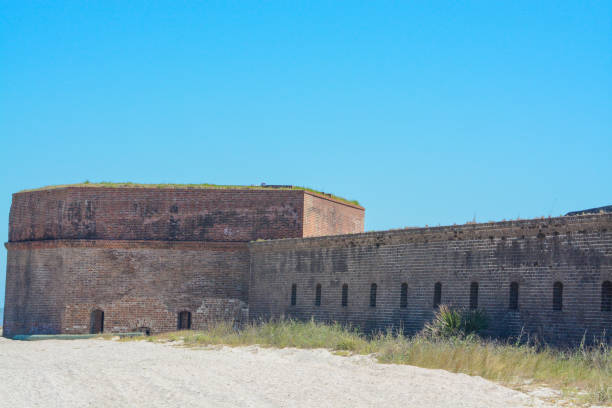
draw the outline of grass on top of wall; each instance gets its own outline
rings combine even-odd
[[[319,191],[308,187],[298,186],[284,186],[276,187],[272,186],[244,185],[221,185],[205,183],[197,184],[186,184],[168,183],[148,184],[128,182],[90,182],[87,180],[82,183],[61,185],[55,185],[23,190],[19,192],[27,192],[69,187],[103,187],[126,188],[150,188],[201,189],[238,189],[261,190],[302,190],[321,195],[325,195],[338,201],[354,205],[361,206],[357,200],[351,200],[332,194]]]
[[[433,337],[424,333],[410,337],[387,332],[369,336],[362,335],[358,331],[336,324],[327,324],[310,321],[281,320],[248,325],[238,331],[229,324],[219,323],[204,331],[180,331],[142,338],[154,342],[181,341],[187,346],[225,345],[232,346],[258,345],[264,347],[327,348],[341,355],[360,354],[373,354],[380,363],[406,364],[479,376],[519,389],[524,389],[542,386],[562,390],[564,397],[580,403],[612,404],[612,351],[604,344],[594,347],[583,346],[575,349],[561,350],[543,346],[485,340],[474,335],[443,337]],[[128,341],[140,338],[124,339]]]

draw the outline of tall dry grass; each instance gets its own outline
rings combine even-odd
[[[444,369],[449,371],[475,375],[505,384],[518,387],[528,382],[562,390],[566,396],[588,403],[612,403],[612,353],[608,347],[602,344],[598,347],[586,347],[570,350],[559,350],[548,347],[483,340],[477,337],[441,339],[436,339],[420,336],[410,337],[398,336],[390,338],[380,344],[377,353],[378,360],[383,363],[408,364],[428,368]]]
[[[579,402],[605,404],[612,404],[612,352],[606,344],[588,347],[584,345],[576,349],[560,350],[544,346],[485,340],[473,335],[462,336],[438,337],[423,334],[410,336],[389,332],[366,336],[353,329],[337,324],[327,324],[310,321],[281,320],[252,324],[239,330],[226,323],[219,323],[204,331],[183,331],[163,334],[145,338],[150,341],[159,342],[182,340],[186,346],[224,345],[233,346],[258,345],[264,347],[326,348],[341,354],[372,354],[382,363],[405,364],[475,375],[517,388],[529,383],[533,386],[538,384],[562,390],[565,396]]]

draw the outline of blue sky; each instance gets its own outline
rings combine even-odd
[[[558,215],[571,210],[612,204],[612,2],[511,1],[505,2],[214,2],[0,2],[0,161],[0,234],[6,242],[11,194],[25,188],[85,181],[113,181],[242,184],[291,184],[308,186],[358,200],[366,207],[366,230],[458,223]],[[0,307],[4,304],[6,249],[0,253]]]

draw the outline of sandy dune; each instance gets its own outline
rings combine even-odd
[[[0,406],[13,407],[301,407],[492,407],[547,406],[542,401],[477,377],[409,366],[376,364],[370,357],[358,356],[349,358],[332,355],[327,350],[265,349],[254,347],[206,349],[197,350],[145,342],[119,342],[103,340],[91,340],[22,342],[0,339]]]

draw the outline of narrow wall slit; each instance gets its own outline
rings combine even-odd
[[[407,291],[408,293],[408,287],[407,283],[403,283],[401,286],[400,295],[400,308],[406,308],[407,306],[408,296]]]
[[[296,284],[292,284],[291,291],[291,306],[295,306],[297,302],[297,286]]]
[[[370,307],[376,307],[376,301],[377,289],[377,285],[378,284],[374,283],[372,285],[371,283],[370,296]]]
[[[341,303],[343,307],[346,307],[348,304],[348,286],[347,284],[343,284],[342,289]]]
[[[519,286],[517,282],[511,282],[510,286],[509,301],[509,309],[512,310],[517,310],[518,308]]]
[[[316,286],[315,301],[315,306],[320,306],[321,304],[321,284],[317,284]]]
[[[476,282],[472,282],[470,286],[470,295],[469,308],[472,309],[477,309],[478,307],[478,298],[479,284]]]
[[[435,309],[441,304],[442,292],[442,285],[440,282],[436,282],[434,286],[434,293],[433,308]]]

